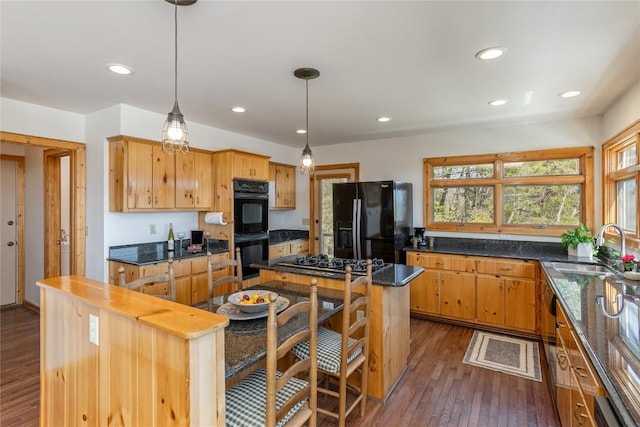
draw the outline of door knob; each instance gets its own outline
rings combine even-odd
[[[6,223],[9,225],[14,225],[14,221],[12,220],[10,220]]]
[[[13,242],[8,242],[7,244],[9,247],[14,246],[15,243]]]

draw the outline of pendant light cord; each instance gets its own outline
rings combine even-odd
[[[177,57],[178,53],[177,46],[177,12],[178,0],[174,0],[175,7],[174,12],[174,54],[175,52],[174,59],[174,99],[177,104],[177,77],[178,61]]]
[[[308,92],[308,77],[305,79],[306,83],[306,145],[308,146],[309,126],[309,111]]]

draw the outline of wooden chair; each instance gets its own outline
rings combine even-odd
[[[269,305],[267,323],[267,353],[266,368],[261,368],[253,372],[226,391],[226,426],[259,427],[301,426],[307,424],[312,427],[316,427],[317,409],[317,353],[312,351],[309,358],[295,361],[285,372],[277,371],[278,360],[287,357],[292,347],[301,342],[311,342],[314,349],[317,345],[317,281],[314,277],[311,281],[309,300],[300,302],[290,307],[280,314],[276,314],[277,302],[273,302]],[[301,315],[308,316],[309,328],[295,334],[278,345],[278,330],[295,317]]]
[[[227,259],[214,264],[212,261],[212,254],[207,252],[208,262],[208,299],[210,300],[213,296],[214,289],[226,283],[235,283],[235,289],[230,292],[238,291],[242,289],[242,284],[243,280],[242,275],[242,263],[240,251],[240,248],[236,248],[236,254],[235,259]],[[214,272],[229,268],[230,267],[235,268],[235,275],[230,275],[226,274],[214,280]]]
[[[173,259],[168,259],[168,273],[159,275],[144,276],[127,283],[124,267],[120,267],[118,271],[119,273],[119,286],[132,290],[144,293],[146,288],[155,284],[164,282],[168,283],[167,295],[157,294],[151,294],[151,295],[173,301],[176,301],[176,292],[175,277],[173,263]]]
[[[341,333],[336,332],[322,327],[318,327],[318,373],[325,385],[318,387],[318,392],[334,397],[338,400],[338,413],[319,407],[317,412],[337,419],[340,427],[345,426],[346,417],[360,404],[360,416],[364,415],[366,404],[369,343],[369,315],[372,281],[371,260],[367,260],[367,266],[366,275],[351,281],[351,267],[346,268]],[[303,359],[309,356],[309,343],[304,343],[295,347],[293,352],[296,357]],[[354,372],[360,372],[359,387],[357,381],[347,382]],[[356,397],[347,405],[347,395],[348,391]],[[352,302],[351,297],[358,287],[357,292],[362,295]],[[337,382],[337,390],[330,388],[332,384]]]

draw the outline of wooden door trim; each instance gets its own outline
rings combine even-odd
[[[44,234],[45,238],[44,245],[44,273],[45,277],[50,277],[59,276],[61,272],[61,237],[60,233],[61,227],[61,171],[60,158],[66,156],[70,156],[69,150],[63,149],[48,149],[43,151],[43,170],[44,206],[45,210],[44,215]],[[73,206],[70,206],[70,211],[73,212]]]
[[[82,143],[56,139],[0,131],[0,141],[10,143],[35,146],[46,148],[65,149],[69,150],[70,157],[71,181],[71,203],[74,208],[70,216],[72,232],[72,238],[70,242],[70,274],[84,276],[86,271],[86,151],[86,145]]]
[[[25,244],[24,235],[24,216],[25,218],[24,205],[25,177],[25,160],[24,156],[19,156],[0,154],[0,160],[7,160],[16,162],[17,166],[17,233],[18,244],[17,249],[18,266],[17,273],[17,304],[23,304],[24,300],[25,286],[25,253],[24,248]]]
[[[313,175],[309,175],[309,227],[310,251],[314,251],[310,248],[315,248],[315,219],[315,172]],[[342,164],[322,165],[316,166],[315,171],[316,173],[320,171],[324,172],[327,171],[337,171],[345,169],[353,169],[354,171],[355,180],[359,182],[359,163],[344,163]],[[345,177],[344,173],[337,172],[334,174],[323,175],[323,177],[334,178]]]

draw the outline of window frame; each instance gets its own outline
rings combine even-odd
[[[640,189],[640,118],[626,128],[607,141],[602,145],[603,181],[602,215],[604,223],[617,223],[617,183],[621,181],[631,179],[635,180],[636,189]],[[625,229],[626,247],[640,251],[640,215],[637,215],[635,232]],[[636,164],[623,168],[618,168],[618,154],[634,145],[636,149]],[[620,237],[617,233],[606,232],[605,237],[609,240],[619,241]],[[640,214],[640,191],[636,191],[636,207]]]
[[[580,222],[586,225],[593,230],[594,222],[593,154],[595,147],[576,147],[531,151],[476,155],[423,158],[424,182],[424,224],[427,229],[437,231],[448,231],[478,233],[493,233],[518,234],[542,236],[559,236],[566,231],[567,226],[533,225],[509,225],[503,223],[504,206],[503,195],[503,186],[518,185],[550,185],[577,184],[582,186]],[[434,188],[451,187],[470,187],[473,186],[494,186],[494,223],[446,223],[433,221],[433,205],[431,199]],[[561,160],[563,159],[578,159],[579,174],[573,175],[529,176],[503,177],[503,163],[549,160]],[[433,179],[433,168],[437,166],[456,166],[488,164],[493,163],[494,176],[489,178],[453,179]]]

